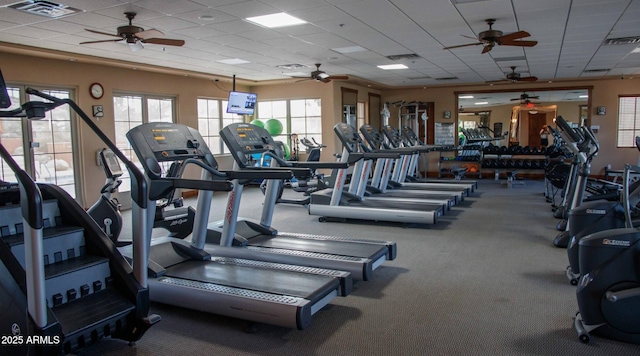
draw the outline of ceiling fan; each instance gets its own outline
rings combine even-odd
[[[116,42],[125,41],[125,43],[129,45],[132,51],[136,51],[144,48],[142,44],[145,43],[156,44],[170,46],[182,46],[185,42],[184,40],[159,38],[165,36],[161,31],[154,29],[145,30],[141,27],[135,26],[131,23],[137,14],[134,12],[125,12],[124,14],[129,21],[128,25],[117,27],[117,34],[113,34],[89,29],[85,29],[85,30],[93,33],[115,37],[118,39],[101,40],[82,42],[79,44],[88,44],[108,42]]]
[[[512,71],[510,73],[506,73],[505,79],[490,81],[485,82],[488,83],[499,83],[503,82],[508,83],[516,83],[521,81],[526,82],[534,82],[538,80],[538,78],[534,76],[532,76],[522,77],[520,73],[515,72],[516,66],[512,66],[510,67]]]
[[[320,81],[326,83],[330,82],[332,80],[346,80],[350,78],[346,75],[342,76],[331,76],[325,72],[320,70],[321,63],[316,63],[315,66],[316,66],[316,70],[312,72],[311,71],[310,77],[306,78],[311,80]]]
[[[531,47],[536,45],[537,41],[526,40],[521,40],[522,38],[531,36],[527,31],[519,31],[509,34],[504,35],[502,31],[492,29],[492,25],[497,21],[494,19],[487,19],[486,21],[490,29],[479,33],[477,39],[479,42],[467,44],[444,47],[445,50],[462,47],[479,45],[483,45],[482,53],[486,53],[492,50],[495,45]],[[465,37],[473,38],[474,37],[464,36]]]
[[[535,96],[529,95],[525,92],[526,93],[521,94],[519,98],[514,98],[510,100],[512,101],[526,101],[530,99],[539,99],[539,96]]]

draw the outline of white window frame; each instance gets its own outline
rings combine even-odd
[[[617,130],[617,147],[621,148],[632,147],[636,147],[635,142],[635,137],[640,135],[640,95],[621,95],[619,98],[618,119]]]

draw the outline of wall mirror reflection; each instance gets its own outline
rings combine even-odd
[[[589,93],[591,88],[572,88],[570,89],[552,89],[506,90],[502,92],[481,92],[457,93],[458,116],[458,127],[468,128],[481,127],[489,127],[497,138],[501,133],[506,137],[499,145],[541,146],[541,130],[544,125],[554,126],[553,119],[559,114],[567,121],[574,124],[582,124],[588,122]]]

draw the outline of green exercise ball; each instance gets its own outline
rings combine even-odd
[[[276,136],[281,134],[283,130],[283,126],[281,122],[279,120],[273,119],[269,119],[264,123],[264,127],[272,136]]]
[[[257,119],[250,121],[250,124],[263,128],[265,127],[265,125],[261,120]]]
[[[291,157],[291,152],[290,148],[287,143],[283,143],[284,153],[284,159],[290,159]]]

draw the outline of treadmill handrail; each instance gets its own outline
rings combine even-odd
[[[339,169],[348,168],[349,164],[346,162],[296,162],[291,164],[295,167],[303,168],[318,169]]]

